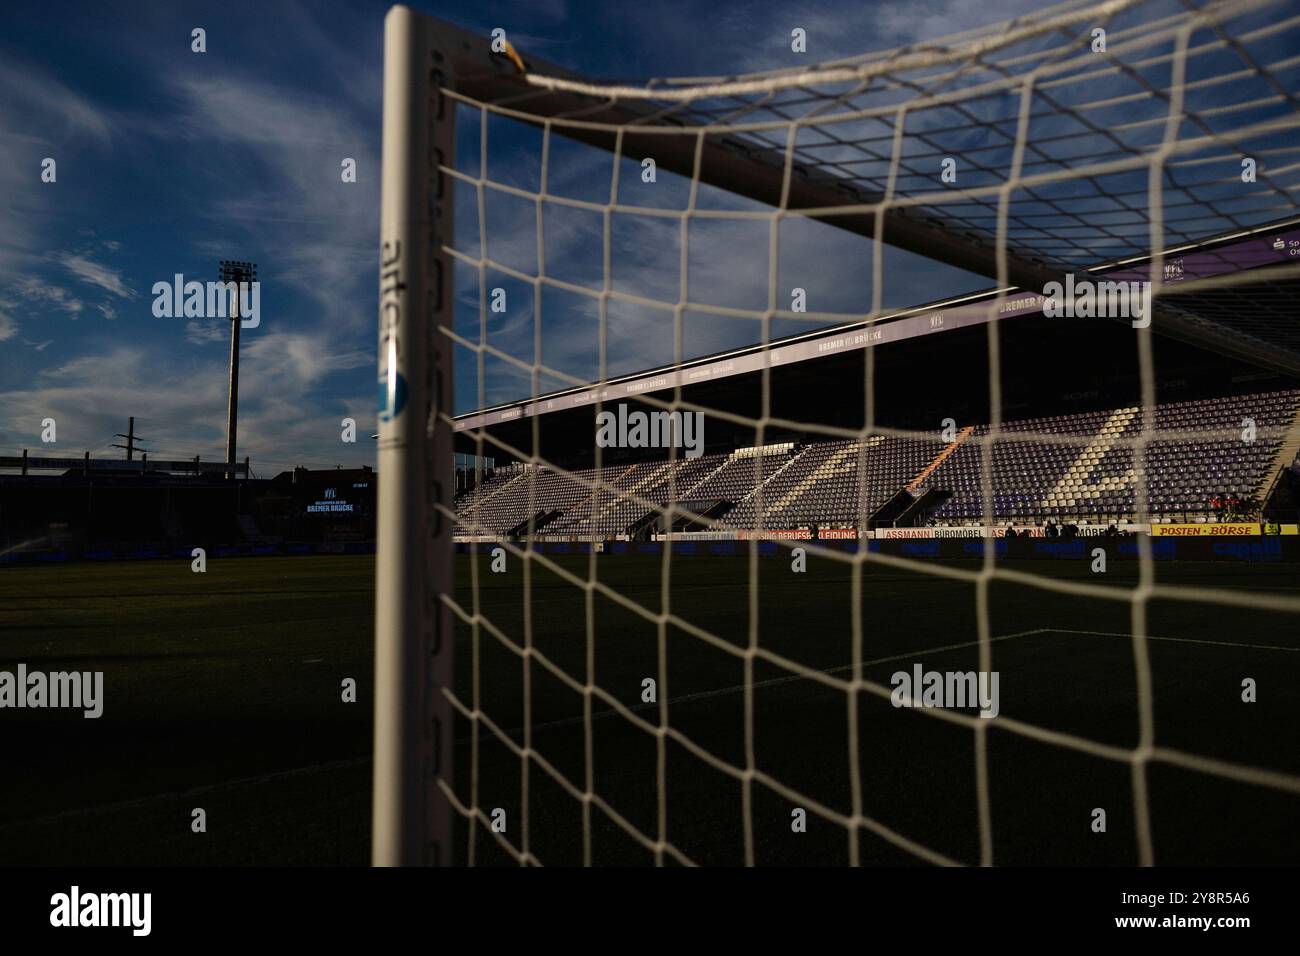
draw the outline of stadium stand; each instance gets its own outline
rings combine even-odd
[[[536,532],[569,537],[617,537],[641,526],[670,502],[723,502],[729,507],[710,524],[724,531],[758,529],[760,487],[763,529],[858,527],[905,488],[918,496],[935,489],[948,498],[930,515],[937,523],[976,523],[989,516],[999,521],[1043,522],[1050,519],[1211,520],[1218,516],[1209,501],[1217,495],[1234,495],[1256,513],[1279,470],[1295,458],[1300,389],[1163,404],[1157,407],[1145,458],[1150,514],[1138,514],[1136,442],[1144,428],[1140,408],[1126,407],[1010,421],[991,439],[989,425],[963,428],[954,441],[890,435],[844,440],[791,442],[718,454],[606,466],[599,484],[595,468],[564,472],[521,464],[494,471],[478,488],[457,499],[457,511],[466,532],[501,535],[520,532],[533,513]],[[989,449],[993,494],[991,508],[985,508],[980,475],[985,448]],[[1240,434],[1251,422],[1258,437],[1246,442]]]
[[[710,455],[692,459],[679,458],[675,460],[639,463],[612,470],[618,476],[610,483],[614,490],[601,489],[594,495],[588,491],[582,504],[556,526],[556,532],[578,536],[611,536],[621,534],[671,499],[679,501],[693,494],[693,490],[702,480],[722,467],[728,456]],[[596,469],[587,469],[576,473],[585,481],[594,482],[597,474]]]
[[[1088,439],[1086,443],[1053,443],[999,438],[993,445],[991,459],[993,491],[992,515],[999,520],[1040,520],[1065,517],[1134,517],[1136,468],[1133,446],[1115,444],[1116,439],[1133,440],[1140,435],[1142,424],[1139,409],[1131,407],[1084,414],[1006,423],[1001,432],[1011,436],[1027,433]],[[1234,493],[1244,500],[1262,498],[1283,433],[1295,421],[1300,392],[1288,391],[1156,406],[1155,432],[1212,433],[1212,437],[1152,439],[1147,450],[1147,479],[1152,515],[1173,518],[1210,516],[1209,500],[1216,494]],[[985,513],[980,483],[981,446],[976,442],[957,449],[930,479],[952,490],[955,496],[934,515],[941,520],[975,521]],[[1264,436],[1248,443],[1238,436],[1248,418]],[[988,435],[988,426],[980,426],[977,435]]]

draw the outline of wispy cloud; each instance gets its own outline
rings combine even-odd
[[[6,105],[28,104],[27,110],[32,113],[38,113],[46,119],[39,127],[54,132],[88,136],[106,146],[112,139],[112,123],[108,113],[91,100],[70,88],[55,76],[32,63],[10,58],[0,62],[0,90],[6,90],[8,94],[3,101]]]
[[[204,320],[190,319],[185,325],[185,340],[189,343],[195,345],[205,345],[227,341],[231,334],[228,327],[228,323],[222,323],[208,319]]]
[[[112,294],[125,299],[134,299],[139,294],[127,286],[120,273],[105,265],[97,263],[79,255],[64,255],[59,259],[65,268],[74,275],[86,282],[99,287]]]
[[[336,347],[314,335],[291,333],[271,333],[254,338],[243,351],[243,366],[253,384],[250,393],[255,394],[262,391],[283,393],[290,386],[306,389],[318,385],[333,372],[369,366],[374,362],[373,354],[367,350]]]
[[[7,54],[0,59],[0,184],[0,194],[6,198],[0,205],[0,279],[43,267],[50,231],[48,227],[59,215],[53,192],[61,186],[40,182],[41,163],[46,157],[65,162],[60,171],[66,176],[66,163],[80,148],[102,149],[111,145],[113,124],[109,113],[66,85],[55,73],[35,63]]]
[[[19,278],[14,284],[14,290],[27,301],[41,305],[46,305],[76,316],[85,308],[83,301],[63,287],[51,284],[37,277],[31,276]]]

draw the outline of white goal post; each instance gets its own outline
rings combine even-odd
[[[451,154],[452,122],[440,122],[442,83],[436,74],[427,22],[405,7],[394,7],[385,22],[380,264],[378,501],[377,505],[375,731],[372,862],[376,865],[424,865],[448,862],[451,811],[437,783],[450,777],[451,714],[443,692],[453,673],[450,611],[439,599],[452,588],[452,526],[445,514],[453,496],[452,343],[440,331],[452,325],[450,264],[439,251],[451,228],[451,196],[437,165]]]

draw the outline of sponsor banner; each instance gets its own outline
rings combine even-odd
[[[1269,522],[1262,525],[1262,533],[1266,535],[1295,535],[1300,534],[1300,525],[1292,524],[1282,524]]]
[[[702,532],[684,532],[656,533],[652,538],[656,541],[733,541],[737,539],[738,533],[734,531],[704,531]]]
[[[1226,556],[1249,561],[1281,561],[1284,556],[1284,543],[1280,536],[1274,537],[1264,536],[1254,540],[1224,540],[1198,541],[1197,543],[1211,548],[1213,558]],[[1191,547],[1192,543],[1181,545],[1185,548]]]
[[[725,541],[748,540],[768,541],[777,540],[813,540],[812,530],[806,529],[779,529],[765,530],[761,532],[741,530],[724,531],[658,533],[653,536],[654,541]]]
[[[1078,525],[1077,537],[1093,537],[1106,535],[1111,525],[1097,525]],[[1121,534],[1144,533],[1150,533],[1150,525],[1143,523],[1115,524],[1117,532]]]
[[[921,539],[980,538],[987,536],[987,529],[980,526],[969,526],[967,527],[936,527],[880,528],[874,532],[875,538],[879,540],[902,539]]]
[[[1154,525],[1151,530],[1152,536],[1165,537],[1179,537],[1218,536],[1230,537],[1259,535],[1262,527],[1257,523],[1220,523],[1218,524],[1196,524]]]
[[[1007,525],[992,526],[944,526],[917,528],[879,528],[874,532],[876,539],[955,539],[1002,538],[1006,536]],[[1046,539],[1045,528],[1040,525],[1012,525],[1018,538]],[[1077,537],[1099,537],[1107,534],[1110,525],[1079,525]],[[1127,524],[1116,526],[1120,533],[1148,533],[1151,527],[1146,524]]]
[[[856,529],[850,528],[841,528],[837,529],[819,529],[818,536],[820,540],[856,540],[860,537],[872,537],[872,532],[860,532]]]
[[[1300,257],[1300,230],[1292,229],[1278,232],[1261,230],[1255,235],[1234,243],[1177,257],[1166,255],[1163,260],[1163,279],[1166,284],[1191,279],[1199,279],[1286,262],[1296,262]],[[1151,261],[1128,269],[1105,273],[1106,280],[1149,280],[1153,277]]]

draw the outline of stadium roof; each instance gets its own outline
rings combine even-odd
[[[1265,358],[1256,364],[1294,374],[1300,369],[1300,323],[1295,316],[1295,303],[1300,295],[1300,277],[1291,265],[1300,262],[1300,218],[1185,248],[1168,249],[1162,256],[1165,291],[1160,300],[1198,334],[1177,336],[1206,349],[1220,342],[1239,352],[1244,344]],[[1012,289],[988,291],[899,311],[870,322],[859,322],[773,340],[766,349],[760,344],[611,379],[602,386],[589,385],[552,392],[538,398],[504,404],[456,417],[458,432],[607,401],[617,401],[757,372],[766,367],[785,367],[833,355],[982,325],[992,321],[1041,313],[1045,297],[1039,292]],[[1149,275],[1150,255],[1099,268],[1095,275],[1111,281],[1142,281]],[[1232,277],[1230,285],[1214,281]],[[1161,330],[1160,316],[1152,327]]]

